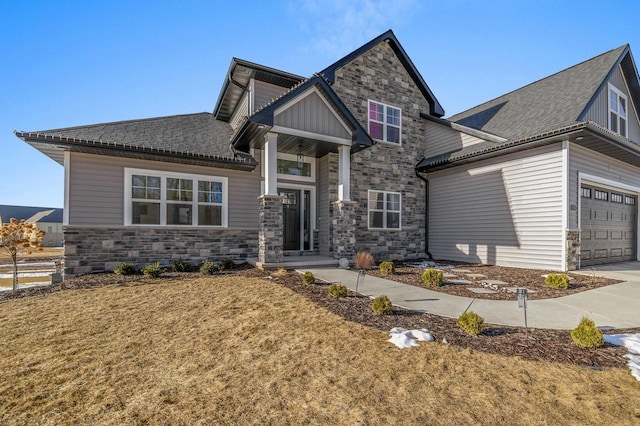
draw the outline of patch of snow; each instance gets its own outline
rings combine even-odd
[[[427,341],[425,342],[433,341],[435,340],[433,336],[426,329],[422,329],[420,330],[411,330],[407,331],[410,332],[412,337],[416,340],[419,341]]]
[[[630,353],[625,355],[628,360],[628,365],[631,371],[631,374],[640,382],[640,332],[635,334],[623,334],[603,335],[605,342],[618,346],[623,346],[627,348]]]
[[[392,333],[390,339],[387,340],[400,348],[407,348],[415,346],[418,346],[418,344],[415,340],[408,336],[404,333]]]
[[[406,348],[416,346],[418,346],[418,341],[425,341],[427,342],[435,340],[433,336],[429,333],[427,329],[420,329],[408,330],[401,327],[395,327],[390,330],[390,339],[387,340],[400,348]]]

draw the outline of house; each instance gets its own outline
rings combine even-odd
[[[7,223],[13,218],[36,224],[38,228],[45,232],[43,239],[43,246],[48,247],[62,247],[63,243],[63,209],[57,208],[33,207],[6,205],[0,205],[0,224]]]
[[[309,78],[233,58],[213,112],[110,123],[42,131],[16,132],[17,136],[65,167],[65,272],[67,276],[111,269],[122,261],[167,263],[178,257],[194,262],[225,257],[252,259],[263,268],[279,264],[290,255],[311,255],[349,259],[355,251],[370,251],[377,260],[435,258],[561,270],[637,257],[637,195],[640,190],[640,152],[637,107],[640,101],[638,73],[627,45],[445,120],[445,111],[391,30],[387,31]]]

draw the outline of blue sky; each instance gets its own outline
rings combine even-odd
[[[543,0],[481,1],[347,0],[255,1],[96,1],[31,1],[0,3],[0,204],[63,207],[63,168],[14,136],[13,130],[43,130],[88,124],[213,110],[232,56],[306,76],[323,68],[388,29],[392,29],[449,116],[626,43],[640,56],[639,1],[551,1]]]

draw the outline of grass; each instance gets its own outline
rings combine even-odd
[[[345,321],[275,283],[259,278],[215,277],[184,280],[154,280],[136,284],[76,290],[4,302],[0,308],[0,424],[301,424],[532,424],[559,423],[592,424],[629,424],[640,420],[640,384],[624,369],[611,369],[603,371],[495,356],[435,343],[401,351],[386,341],[388,334]]]
[[[20,286],[36,282],[51,282],[51,277],[47,275],[48,276],[32,277],[19,277],[18,282]],[[13,278],[0,278],[0,287],[13,287]]]
[[[63,248],[49,247],[44,247],[42,251],[36,251],[32,253],[28,254],[23,254],[18,256],[18,261],[23,260],[28,258],[29,259],[45,257],[62,257],[64,249]],[[0,251],[0,263],[11,263],[11,258],[4,249]]]

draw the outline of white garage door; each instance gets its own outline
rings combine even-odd
[[[636,260],[636,226],[637,198],[633,195],[604,188],[583,184],[581,188],[581,266],[585,266],[626,261]]]

